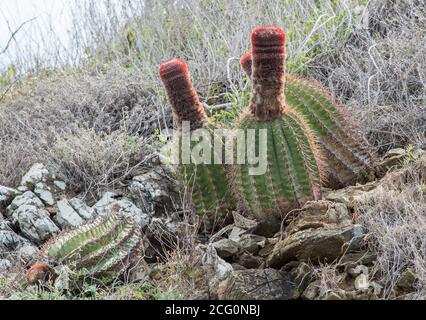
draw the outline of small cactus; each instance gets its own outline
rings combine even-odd
[[[191,193],[191,197],[197,213],[202,216],[205,215],[210,218],[214,218],[228,212],[235,207],[233,200],[228,188],[225,170],[222,164],[215,164],[213,160],[214,149],[212,144],[210,163],[185,163],[179,162],[178,170],[183,180]],[[161,64],[159,73],[162,81],[165,87],[168,98],[171,105],[177,127],[181,130],[183,122],[189,122],[191,133],[199,129],[205,129],[213,142],[215,126],[211,123],[199,98],[193,87],[189,74],[188,68],[185,62],[180,59],[174,59]],[[184,157],[182,145],[180,141],[175,145],[179,150],[179,161]],[[191,145],[191,150],[194,145]]]
[[[277,27],[257,27],[252,31],[253,63],[253,80],[251,101],[247,111],[242,115],[238,127],[246,132],[250,129],[255,129],[256,135],[256,150],[260,150],[259,129],[266,129],[267,135],[267,166],[266,173],[262,175],[249,175],[249,164],[237,164],[232,167],[230,181],[236,199],[241,210],[263,220],[271,218],[275,219],[291,210],[302,206],[306,201],[319,199],[321,195],[321,181],[322,169],[320,152],[317,150],[314,137],[302,118],[295,111],[288,108],[284,98],[285,74],[285,32]]]
[[[72,272],[73,276],[73,280],[77,281],[95,279],[99,279],[106,282],[113,280],[127,270],[136,257],[140,255],[142,247],[142,233],[141,228],[131,217],[124,213],[114,213],[106,217],[99,217],[92,222],[82,226],[74,230],[62,233],[50,241],[42,250],[44,262],[39,262],[28,270],[27,277],[29,283],[34,284],[45,277],[44,273],[51,272],[52,268],[63,266],[67,266]]]
[[[324,186],[335,189],[365,182],[373,175],[374,169],[374,156],[368,143],[362,135],[352,119],[336,101],[327,90],[314,81],[288,75],[286,78],[286,85],[284,91],[286,103],[289,108],[296,111],[303,117],[310,127],[317,138],[320,146],[324,155],[324,160],[326,164],[326,176],[324,180]],[[247,75],[251,76],[252,72],[252,51],[247,51],[240,60],[240,64]]]

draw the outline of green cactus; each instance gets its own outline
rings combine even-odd
[[[160,67],[160,76],[163,83],[172,108],[177,127],[182,133],[182,126],[185,122],[189,124],[191,134],[200,129],[207,133],[211,142],[211,157],[207,163],[193,163],[193,161],[182,161],[185,156],[189,156],[188,152],[196,146],[196,142],[191,141],[189,148],[186,151],[182,146],[182,139],[179,139],[175,146],[178,150],[179,156],[178,172],[187,187],[196,210],[197,214],[213,219],[218,218],[224,218],[235,206],[232,196],[229,190],[225,171],[222,160],[218,163],[214,161],[214,132],[216,128],[209,120],[190,79],[188,68],[185,62],[180,59],[174,59],[164,63]],[[225,155],[223,138],[221,142],[222,155]]]
[[[124,272],[134,262],[135,258],[139,257],[142,249],[142,234],[141,227],[126,213],[121,212],[111,214],[105,217],[99,217],[92,222],[82,226],[74,230],[63,233],[51,240],[43,249],[43,260],[46,260],[49,266],[67,266],[72,272],[73,280],[78,281],[84,280],[99,279],[106,282],[113,280]]]
[[[370,146],[351,118],[330,94],[327,90],[314,81],[288,75],[284,92],[286,103],[289,108],[298,112],[308,124],[317,138],[323,154],[326,165],[326,175],[324,181],[324,186],[335,189],[341,188],[358,183],[364,183],[374,176],[374,167],[375,157]],[[252,68],[252,55],[250,50],[240,60],[243,69],[247,75],[251,76]]]
[[[258,27],[253,30],[252,34],[253,58],[253,84],[251,101],[247,111],[240,120],[238,127],[248,135],[249,129],[255,129],[255,147],[258,153],[261,148],[260,129],[266,129],[266,156],[267,166],[265,174],[251,176],[249,164],[235,164],[230,173],[230,181],[234,195],[241,210],[260,219],[278,218],[282,214],[301,206],[307,201],[321,198],[321,188],[322,170],[321,155],[316,146],[315,139],[302,118],[293,110],[289,110],[285,104],[283,93],[285,82],[285,34],[281,29],[274,27]]]

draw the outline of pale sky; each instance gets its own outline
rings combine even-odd
[[[0,55],[0,67],[8,63],[8,59],[14,55],[18,51],[32,51],[34,55],[37,50],[45,50],[48,45],[46,40],[41,40],[42,37],[52,30],[63,39],[66,39],[67,33],[67,29],[69,29],[71,21],[68,8],[72,0],[0,0],[0,53],[4,49],[11,34],[10,30],[15,31],[23,22],[36,17],[36,19],[22,28],[16,36],[16,41],[12,42],[11,46],[6,55]]]

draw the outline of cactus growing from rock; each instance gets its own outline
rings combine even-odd
[[[184,150],[181,139],[179,141],[174,147],[178,148],[179,158],[178,170],[191,195],[192,201],[195,207],[197,214],[214,218],[228,212],[235,207],[233,200],[228,188],[226,175],[223,165],[223,160],[220,164],[214,163],[214,151],[213,143],[211,143],[211,153],[210,162],[204,163],[195,163],[192,161],[182,161],[184,157],[189,157],[190,150],[195,146],[192,141],[189,149]],[[214,129],[216,129],[210,121],[198,96],[193,87],[186,63],[180,59],[174,59],[161,64],[159,73],[171,105],[177,127],[182,134],[182,124],[189,122],[191,134],[200,129],[209,136],[210,142],[214,142]],[[220,147],[223,151],[224,144]]]
[[[26,277],[31,285],[44,278],[43,272],[51,272],[52,268],[63,266],[67,266],[72,272],[72,280],[77,281],[96,279],[106,282],[113,280],[125,271],[140,254],[142,249],[142,234],[141,227],[129,216],[124,212],[114,213],[106,217],[99,217],[92,222],[82,226],[74,230],[62,233],[50,241],[42,250],[44,263],[39,262],[29,269]]]
[[[314,137],[304,121],[294,110],[289,109],[286,105],[284,97],[285,75],[285,32],[275,27],[258,27],[253,30],[251,37],[253,50],[253,80],[251,101],[247,111],[241,117],[238,127],[248,133],[249,129],[255,129],[255,147],[257,151],[261,149],[260,129],[266,129],[266,156],[267,166],[265,174],[255,175],[249,175],[249,164],[235,164],[230,173],[230,181],[234,195],[241,210],[262,219],[276,218],[280,215],[303,205],[306,201],[319,199],[321,195],[322,166],[320,153],[316,146]]]
[[[314,81],[290,75],[287,75],[284,93],[287,106],[291,109],[296,111],[303,117],[310,127],[317,138],[323,153],[326,166],[326,177],[324,180],[324,186],[336,189],[359,183],[365,182],[373,175],[374,169],[374,157],[371,148],[366,140],[362,135],[352,119],[335,100],[327,90]],[[251,76],[252,72],[252,51],[247,51],[240,60],[240,64],[247,75]]]

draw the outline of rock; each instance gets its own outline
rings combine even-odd
[[[121,196],[115,193],[107,192],[103,196],[93,207],[95,216],[104,216],[109,214],[113,212],[125,212],[131,215],[135,220],[138,223],[144,228],[148,226],[152,218],[140,209],[129,199]]]
[[[54,221],[63,229],[68,228],[74,228],[83,224],[85,222],[84,221],[80,216],[73,208],[69,203],[67,200],[62,200],[57,203],[58,208],[58,212],[57,213],[54,217]]]
[[[349,268],[347,272],[353,277],[355,278],[361,274],[367,275],[368,277],[369,272],[367,267],[363,265],[359,265],[354,268]]]
[[[23,194],[19,196],[17,196],[7,208],[5,213],[7,217],[10,217],[15,215],[15,211],[22,206],[26,205],[27,206],[32,206],[36,208],[44,208],[44,204],[42,202],[33,192],[29,191],[28,191]]]
[[[397,289],[398,293],[404,292],[408,292],[411,290],[413,290],[417,277],[413,269],[411,268],[407,268],[401,275],[398,280],[396,284]]]
[[[334,202],[319,200],[321,201],[316,201],[308,202],[300,211],[298,215],[289,222],[285,232],[286,236],[308,229],[312,229],[325,228],[337,226],[347,226],[352,225],[352,218],[346,205],[339,203],[332,203]]]
[[[233,271],[232,265],[228,263],[224,260],[218,256],[216,249],[211,245],[207,246],[205,254],[204,254],[202,263],[205,269],[208,281],[209,291],[213,298],[217,298],[217,290],[220,283],[230,275]]]
[[[38,248],[29,242],[28,242],[24,244],[19,249],[17,252],[20,258],[27,262],[31,261],[39,251]]]
[[[43,183],[37,183],[34,190],[34,194],[36,194],[47,206],[51,206],[55,205],[55,200],[53,195],[48,186]]]
[[[244,268],[251,269],[257,269],[261,267],[264,262],[263,258],[257,257],[247,253],[242,253],[244,254],[240,255],[236,261],[237,264],[244,267]],[[234,269],[236,269],[235,266]]]
[[[0,273],[2,272],[6,272],[10,269],[12,268],[12,264],[9,260],[5,259],[0,259]]]
[[[239,245],[241,247],[248,252],[256,255],[259,251],[260,249],[265,247],[266,243],[266,238],[261,236],[250,234],[243,234],[237,242]]]
[[[179,223],[170,218],[153,218],[148,226],[145,231],[144,251],[145,255],[145,261],[152,263],[157,262],[167,256],[167,252],[175,249],[179,244],[180,239],[184,239],[184,236],[180,230]]]
[[[339,264],[340,265],[349,265],[356,266],[360,264],[365,265],[369,265],[373,264],[376,259],[377,258],[375,254],[368,251],[360,251],[362,252],[347,253],[340,259]]]
[[[337,190],[333,190],[325,193],[322,199],[337,203],[342,203],[350,207],[354,202],[359,200],[364,197],[367,193],[376,189],[380,182],[375,181],[375,182],[368,183],[364,185],[351,186],[343,189]]]
[[[368,289],[370,287],[370,283],[368,279],[368,275],[364,274],[360,274],[355,280],[354,286],[355,284],[355,289],[358,290],[364,291]]]
[[[27,188],[27,190],[34,190],[36,184],[42,182],[42,183],[46,183],[50,182],[52,178],[48,170],[43,164],[37,163],[30,168],[30,169],[23,177],[21,180],[21,186],[23,186]]]
[[[238,242],[241,238],[241,236],[248,232],[247,231],[247,230],[237,227],[233,226],[235,227],[232,227],[231,232],[229,234],[228,238],[234,241]]]
[[[294,286],[293,282],[289,273],[282,272],[272,269],[267,269],[263,270],[242,270],[233,272],[219,285],[218,292],[218,298],[221,300],[283,300],[298,299],[298,294]]]
[[[280,241],[276,244],[267,262],[270,267],[279,268],[288,262],[295,260],[302,261],[321,262],[326,261],[331,262],[340,256],[346,251],[359,249],[361,244],[361,239],[363,235],[363,229],[361,225],[349,225],[351,226],[328,228],[310,229],[299,231]]]
[[[54,182],[53,180],[53,183],[57,190],[60,191],[64,192],[66,189],[66,183],[62,181],[55,180]]]
[[[319,295],[320,291],[319,286],[320,288],[320,282],[318,279],[317,281],[311,282],[303,292],[301,296],[302,299],[307,300],[315,300]]]
[[[0,230],[0,253],[3,252],[10,252],[18,250],[21,247],[26,243],[28,242],[27,240],[22,237],[21,237],[11,230]]]
[[[29,205],[23,205],[18,208],[13,214],[18,224],[23,235],[35,243],[40,244],[47,240],[56,233],[60,231],[58,228],[49,217],[49,214],[46,210],[37,208],[37,207]]]
[[[142,175],[133,178],[129,189],[133,197],[138,201],[138,205],[142,208],[145,213],[151,216],[159,216],[169,212],[173,212],[181,208],[181,202],[178,184],[176,180],[172,178],[171,172],[162,167],[156,167],[156,168]]]
[[[299,263],[297,267],[292,271],[294,279],[294,282],[296,287],[299,292],[303,293],[308,286],[310,282],[311,282],[313,277],[312,274],[312,269],[308,264],[301,262],[303,263]]]
[[[264,220],[259,222],[254,227],[249,230],[251,234],[253,234],[269,238],[273,237],[280,231],[281,227],[280,223],[277,223],[277,221]]]
[[[228,239],[222,239],[212,244],[212,246],[216,249],[217,253],[221,258],[226,259],[232,257],[240,252],[241,248],[239,244],[236,242],[232,240]]]
[[[232,212],[234,222],[234,226],[241,229],[247,230],[253,228],[257,225],[257,222],[253,220],[247,218],[235,211]]]
[[[82,200],[77,198],[74,198],[68,201],[69,203],[72,207],[78,214],[79,216],[85,220],[89,220],[93,219],[94,215],[94,210],[83,202]]]
[[[6,209],[7,206],[9,206],[13,199],[17,196],[21,194],[18,190],[10,188],[5,187],[0,185],[0,212]]]

